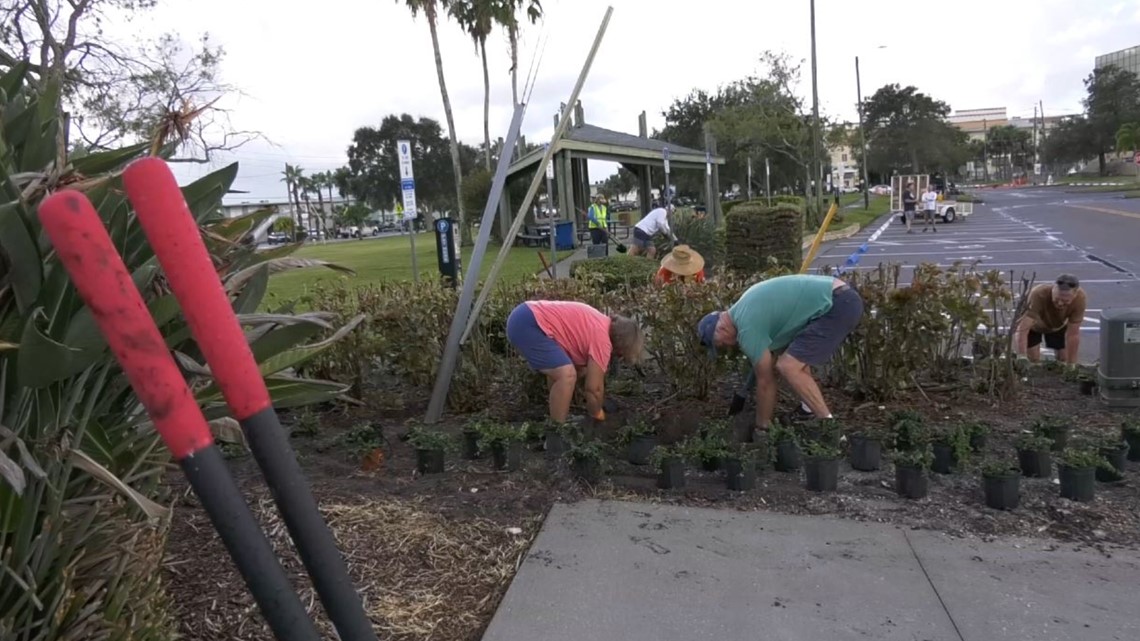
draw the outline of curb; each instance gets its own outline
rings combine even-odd
[[[820,243],[836,240],[848,238],[858,233],[862,227],[857,223],[838,231],[825,233]],[[810,248],[815,236],[812,234],[804,237],[801,249],[806,249]]]

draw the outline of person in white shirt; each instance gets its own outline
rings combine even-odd
[[[938,196],[937,192],[932,184],[928,184],[927,190],[922,196],[922,201],[924,217],[924,225],[923,232],[926,232],[928,228],[936,232],[935,217]]]
[[[669,236],[676,244],[677,238],[673,234],[669,225],[668,216],[674,209],[673,205],[668,205],[654,209],[644,216],[635,226],[633,232],[633,242],[629,249],[629,255],[635,256],[644,254],[651,259],[655,258],[657,251],[652,238],[659,233]]]

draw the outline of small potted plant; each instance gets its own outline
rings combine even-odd
[[[875,431],[865,430],[854,433],[850,438],[850,463],[853,469],[866,472],[879,470],[881,466],[882,446],[881,436]]]
[[[480,440],[483,427],[483,421],[479,420],[472,420],[465,425],[460,435],[461,441],[461,455],[464,460],[475,460],[479,458],[482,453],[480,446]]]
[[[619,440],[627,449],[627,460],[634,465],[649,465],[651,455],[658,444],[658,441],[655,428],[644,421],[634,421],[622,427],[618,434]]]
[[[794,430],[786,428],[778,423],[773,423],[769,431],[769,441],[773,456],[774,469],[781,472],[797,472],[802,465],[802,454],[798,439]]]
[[[894,449],[902,451],[926,447],[930,440],[930,432],[922,416],[914,411],[902,410],[893,413],[890,420],[890,429],[893,436]]]
[[[544,451],[547,459],[556,461],[562,458],[565,454],[569,446],[569,439],[573,436],[576,431],[575,425],[569,422],[563,423],[559,423],[552,421],[548,421],[544,430]]]
[[[725,475],[726,488],[731,491],[746,491],[754,489],[756,481],[758,459],[760,455],[760,450],[741,446],[730,452],[725,456],[723,464]]]
[[[590,440],[575,443],[568,448],[566,455],[570,462],[573,475],[580,481],[591,485],[595,484],[600,480],[602,473],[603,453],[601,445],[598,441]]]
[[[416,456],[416,469],[421,474],[436,474],[444,472],[445,454],[448,446],[452,441],[443,433],[439,431],[426,429],[420,426],[414,426],[407,432],[407,441],[415,448]]]
[[[1098,482],[1116,482],[1122,480],[1124,475],[1124,465],[1129,447],[1125,441],[1114,438],[1104,440],[1098,444],[1098,452],[1102,459],[1102,464],[1097,467],[1095,475]]]
[[[723,461],[729,453],[728,441],[720,434],[708,433],[705,435],[690,439],[687,443],[687,447],[690,458],[699,465],[705,472],[714,472],[720,470]]]
[[[985,461],[982,466],[983,493],[986,505],[991,508],[1001,510],[1013,510],[1019,505],[1020,469],[1010,461],[993,459]]]
[[[678,445],[660,446],[654,449],[651,455],[651,464],[658,470],[657,486],[662,489],[679,489],[685,486],[684,462],[685,454],[682,447]]]
[[[842,433],[842,424],[836,419],[832,418],[830,419],[814,419],[804,424],[801,429],[801,443],[816,442],[834,447],[838,447]]]
[[[912,499],[920,499],[927,496],[929,482],[927,471],[931,465],[933,457],[930,445],[928,445],[920,448],[903,451],[896,451],[892,458],[896,469],[896,492],[901,496]]]
[[[521,424],[520,430],[524,435],[524,441],[529,444],[531,449],[535,451],[543,451],[545,447],[544,438],[545,440],[545,424],[538,422],[532,422],[528,421]]]
[[[1127,460],[1132,461],[1140,461],[1140,418],[1129,418],[1122,421],[1121,431],[1123,440],[1127,443],[1129,447],[1127,455]]]
[[[836,446],[823,442],[814,441],[806,443],[804,464],[805,474],[805,486],[808,490],[818,492],[837,491],[839,471],[839,463],[842,453]]]
[[[1080,393],[1086,396],[1092,396],[1096,392],[1097,386],[1097,381],[1094,375],[1083,370],[1078,376],[1078,382]]]
[[[1058,462],[1058,468],[1060,483],[1060,496],[1079,502],[1089,502],[1094,499],[1095,491],[1095,471],[1097,467],[1103,464],[1103,459],[1096,450],[1089,448],[1067,448],[1061,452]]]
[[[490,452],[493,468],[498,470],[517,471],[521,466],[523,451],[524,433],[516,427],[505,424],[490,422],[481,424],[481,437],[480,442],[481,450]]]
[[[1052,443],[1051,450],[1054,452],[1060,452],[1066,448],[1070,431],[1070,422],[1067,418],[1059,417],[1041,416],[1034,420],[1031,426],[1031,430],[1050,439]]]
[[[981,453],[985,448],[989,435],[992,431],[991,425],[982,421],[965,421],[958,426],[967,434],[971,453]]]
[[[936,474],[949,474],[965,463],[971,454],[970,435],[968,427],[960,425],[958,426],[945,426],[936,431],[932,449],[933,457],[931,468]]]
[[[1019,464],[1023,475],[1027,477],[1048,478],[1052,476],[1052,454],[1051,450],[1052,440],[1042,434],[1031,432],[1022,432],[1016,441],[1016,445]]]

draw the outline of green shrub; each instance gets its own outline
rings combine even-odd
[[[609,292],[622,289],[636,288],[651,284],[659,266],[657,262],[642,256],[619,255],[580,261],[571,265],[571,274],[572,278],[589,283],[600,292]]]
[[[931,446],[928,444],[920,448],[903,451],[896,451],[892,453],[891,458],[896,467],[905,468],[929,469],[933,462],[933,454]]]
[[[711,215],[704,218],[697,218],[693,213],[679,211],[671,217],[671,226],[680,243],[688,245],[698,252],[705,260],[705,267],[706,273],[710,273],[714,267],[722,265],[725,250],[723,244],[724,234],[718,232],[719,228],[715,223]],[[663,257],[669,251],[672,244],[671,239],[660,237],[656,242],[659,257]]]
[[[769,270],[773,260],[778,266],[797,271],[802,261],[803,227],[803,214],[801,209],[787,204],[777,204],[770,208],[761,204],[749,203],[734,208],[725,218],[725,264],[728,269],[746,273],[756,273]]]

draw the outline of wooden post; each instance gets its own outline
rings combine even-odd
[[[712,168],[711,186],[715,197],[713,202],[714,210],[707,213],[712,216],[715,225],[720,225],[723,221],[723,213],[722,204],[720,200],[721,188],[719,180],[719,165],[714,162]],[[711,156],[715,158],[718,154],[716,136],[709,131],[705,141]]]
[[[652,168],[649,164],[639,166],[638,179],[639,205],[641,209],[640,214],[644,217],[651,209]],[[639,117],[639,136],[648,139],[648,132],[646,111],[642,111]]]

